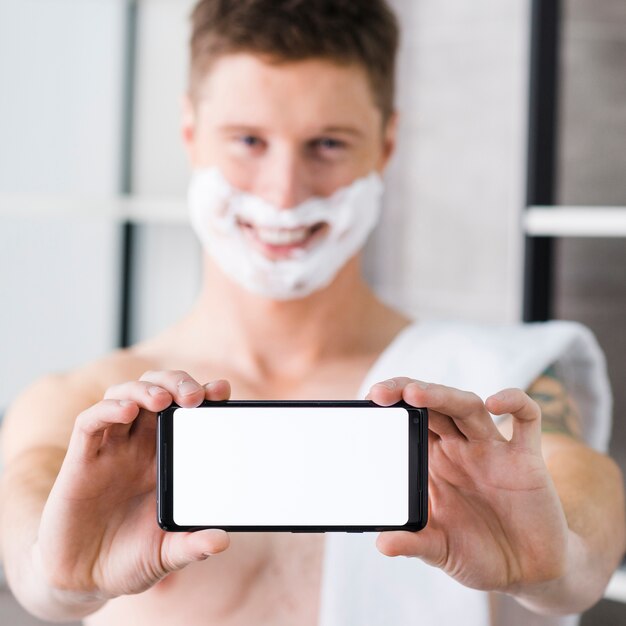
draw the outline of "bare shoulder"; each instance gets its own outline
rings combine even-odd
[[[153,363],[132,349],[115,351],[104,357],[71,371],[46,375],[33,383],[18,395],[9,408],[2,425],[2,457],[4,464],[8,464],[12,459],[29,449],[47,447],[66,449],[76,417],[85,409],[101,400],[105,391],[109,386],[122,382],[139,378],[144,371],[153,367]]]

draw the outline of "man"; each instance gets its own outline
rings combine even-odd
[[[416,337],[425,363],[449,363],[455,358],[442,341],[426,349],[434,334],[379,301],[360,277],[359,251],[376,220],[381,175],[394,149],[396,122],[392,101],[396,24],[383,0],[340,1],[204,0],[194,10],[190,90],[182,130],[195,174],[190,193],[192,221],[206,249],[203,287],[190,314],[158,336],[73,372],[42,379],[16,400],[5,425],[2,542],[8,579],[16,596],[33,614],[56,620],[85,618],[86,624],[224,624],[409,623],[415,612],[468,597],[461,609],[466,623],[485,623],[486,591],[500,592],[534,613],[559,614],[580,612],[598,600],[625,547],[621,475],[613,462],[580,441],[577,410],[560,381],[542,366],[529,390],[543,406],[545,426],[560,431],[541,434],[541,407],[520,389],[505,389],[483,402],[477,395],[448,386],[403,377],[416,361],[406,342]],[[396,566],[406,586],[381,609],[355,619],[321,594],[335,574],[338,550],[325,545],[337,540],[320,534],[233,534],[215,530],[170,535],[159,530],[155,518],[155,414],[172,402],[195,407],[203,400],[242,399],[354,399],[360,386],[390,363],[395,350],[409,365],[370,388],[369,399],[384,405],[403,400],[430,409],[430,519],[420,533],[387,532],[377,538],[382,563],[362,570],[369,575]],[[521,331],[505,350],[504,365],[512,361],[510,346],[526,349],[528,338],[568,335],[550,355],[558,360],[582,330]],[[436,582],[427,592],[410,577],[419,570]],[[414,608],[391,620],[394,601]],[[344,603],[351,604],[348,587],[335,587]],[[347,571],[357,579],[363,573],[349,560]],[[374,583],[367,595],[387,593]],[[402,562],[388,557],[397,555],[420,557]],[[490,414],[503,416],[497,428]],[[357,554],[375,554],[372,545]]]

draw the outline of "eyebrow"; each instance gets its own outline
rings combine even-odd
[[[328,126],[321,129],[319,133],[338,133],[351,135],[357,137],[362,137],[364,133],[356,127],[350,126]]]
[[[249,132],[253,133],[263,130],[261,127],[252,126],[248,125],[230,124],[226,124],[218,127],[218,130],[222,132]]]
[[[356,137],[363,137],[364,133],[357,128],[352,126],[327,126],[317,130],[313,134],[318,134],[322,135],[328,133],[332,133],[350,135]],[[226,124],[218,127],[218,131],[225,133],[240,132],[255,133],[262,132],[264,129],[258,126],[234,124]]]

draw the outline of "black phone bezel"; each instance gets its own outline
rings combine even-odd
[[[175,523],[173,517],[173,487],[169,479],[172,475],[173,412],[181,406],[174,403],[158,414],[157,423],[157,522],[163,530],[173,532],[186,532],[209,528],[218,528],[230,532],[376,532],[391,530],[419,531],[426,525],[428,514],[428,411],[424,408],[416,408],[402,401],[391,406],[406,409],[408,413],[409,443],[409,519],[405,525],[399,526],[313,526],[288,525],[280,526],[180,526]],[[321,407],[339,407],[386,408],[369,401],[236,401],[204,401],[199,407]]]

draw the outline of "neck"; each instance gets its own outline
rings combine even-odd
[[[206,353],[228,355],[229,363],[235,363],[238,370],[252,376],[299,377],[328,359],[355,356],[377,349],[377,344],[382,343],[381,348],[408,321],[378,300],[362,278],[360,270],[360,257],[350,260],[329,286],[301,299],[286,301],[273,301],[247,292],[224,275],[209,258],[205,259],[203,288],[191,314],[182,322],[185,333],[196,350],[205,347]]]

